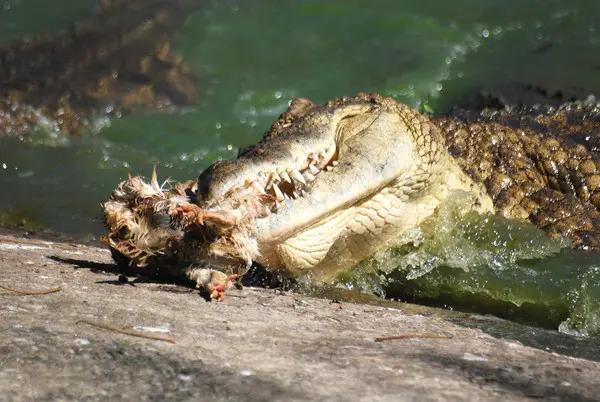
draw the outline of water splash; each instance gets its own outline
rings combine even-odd
[[[346,286],[399,299],[493,314],[546,327],[557,328],[562,332],[577,335],[594,335],[600,333],[600,255],[572,250],[566,240],[549,239],[543,232],[526,222],[510,220],[494,215],[480,215],[466,209],[470,199],[464,194],[456,194],[419,228],[398,238],[398,245],[380,251],[339,280]]]

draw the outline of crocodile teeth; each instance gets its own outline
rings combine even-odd
[[[326,171],[332,171],[333,169],[333,167],[331,166],[326,166]]]
[[[281,181],[281,179],[277,173],[272,173],[269,177],[267,181],[267,184],[265,188],[268,190],[269,189],[273,186],[273,184],[277,182],[277,181]]]
[[[334,167],[338,165],[339,163],[339,161],[332,161],[332,166],[334,166]]]
[[[313,164],[309,164],[309,169],[311,173],[315,175],[319,173],[320,170],[314,165]]]
[[[280,173],[280,175],[283,179],[284,180],[288,182],[288,183],[292,183],[292,181],[290,177],[286,171],[284,171]]]
[[[305,176],[308,181],[313,181],[315,180],[315,176],[309,172],[308,171],[304,173]]]
[[[282,192],[277,185],[278,184],[273,184],[273,188],[276,196],[277,201],[282,201],[284,200],[284,196]]]
[[[328,156],[323,152],[322,151],[319,155],[320,160],[319,165],[319,166],[321,169],[325,167],[328,163],[330,159],[330,158],[326,157]]]
[[[296,199],[300,197],[300,195],[295,191],[293,191],[292,195],[294,196],[292,197]]]
[[[265,192],[262,186],[256,182],[254,181],[252,182],[252,186],[258,193],[263,194],[265,194]]]
[[[290,174],[293,179],[298,181],[306,185],[307,183],[303,176],[302,175],[297,169],[294,169],[289,171]]]

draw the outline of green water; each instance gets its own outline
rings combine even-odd
[[[161,176],[182,180],[192,178],[217,158],[232,158],[240,146],[255,142],[295,95],[321,101],[366,90],[384,93],[416,107],[424,104],[440,113],[458,104],[469,106],[481,91],[513,101],[535,99],[538,93],[527,88],[543,88],[551,95],[558,91],[566,97],[600,94],[600,3],[596,1],[455,0],[420,1],[314,1],[268,0],[262,1],[212,1],[188,16],[184,27],[175,35],[174,46],[200,78],[197,85],[202,98],[198,105],[169,114],[135,115],[98,123],[98,129],[79,137],[67,138],[41,127],[24,139],[0,140],[0,224],[14,224],[60,231],[90,240],[102,233],[99,203],[128,172],[148,174],[155,163]],[[417,250],[393,249],[366,263],[369,267],[347,281],[355,286],[384,292],[390,296],[489,312],[581,334],[598,332],[599,277],[600,257],[568,251],[532,230],[493,218],[462,217],[447,229],[453,236],[438,238],[424,228],[424,241]],[[0,0],[0,43],[63,28],[89,10],[94,1]]]
[[[401,244],[381,251],[341,278],[341,282],[350,288],[374,293],[401,300],[453,307],[465,310],[493,314],[550,328],[559,328],[562,332],[578,335],[600,334],[600,254],[573,251],[566,241],[549,239],[533,225],[512,221],[493,215],[481,215],[471,212],[465,213],[466,197],[458,195],[451,199],[440,208],[436,215],[400,239]]]

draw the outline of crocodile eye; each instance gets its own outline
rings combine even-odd
[[[376,120],[380,113],[379,108],[375,107],[365,113],[350,114],[342,118],[339,122],[336,128],[336,142],[342,143],[365,130]]]

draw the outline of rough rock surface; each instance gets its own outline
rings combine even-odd
[[[107,249],[71,243],[28,238],[16,233],[4,232],[0,236],[0,286],[21,290],[62,289],[55,294],[21,295],[0,288],[0,399],[11,401],[40,400],[364,400],[524,400],[536,397],[551,400],[596,400],[600,392],[600,365],[592,341],[586,354],[584,343],[546,330],[534,329],[481,316],[463,315],[401,303],[361,304],[256,288],[231,291],[223,303],[207,302],[194,290],[178,285],[145,281],[119,280]],[[91,324],[124,328],[144,334],[170,337],[174,343],[141,338],[96,327]],[[375,342],[378,337],[404,334],[443,335],[447,338],[410,338]],[[529,338],[518,334],[539,334]],[[485,320],[495,324],[486,327]]]

